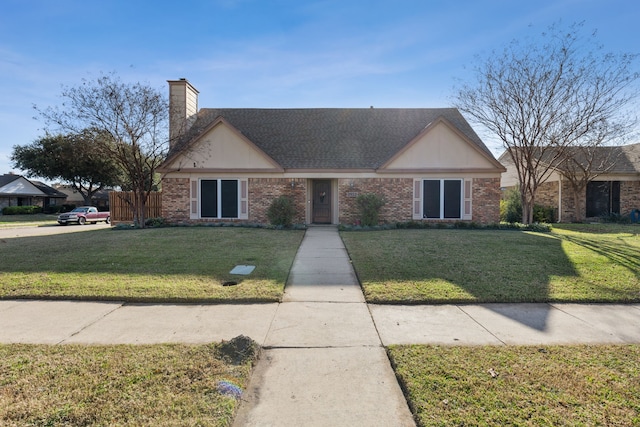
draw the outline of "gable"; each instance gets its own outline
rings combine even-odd
[[[193,148],[193,141],[199,141],[212,130],[212,125],[222,122],[233,131],[235,135],[261,152],[269,162],[273,161],[278,168],[289,170],[332,170],[359,169],[378,170],[411,144],[428,129],[439,123],[445,123],[474,150],[489,160],[491,171],[503,170],[488,149],[459,112],[453,108],[402,109],[382,108],[351,109],[347,108],[310,109],[211,109],[206,108],[199,111],[193,124],[180,142],[173,144],[166,164],[172,164],[174,159]],[[181,167],[187,167],[200,157],[194,153],[188,156],[195,159],[190,161],[183,159]]]
[[[34,185],[26,179],[22,177],[18,178],[1,187],[0,188],[0,194],[16,196],[45,196],[45,194],[41,191]]]
[[[165,168],[182,170],[193,169],[217,170],[279,171],[283,169],[252,142],[235,129],[224,120],[219,120],[176,156],[168,161]]]
[[[441,119],[429,126],[402,150],[380,168],[386,171],[394,170],[398,171],[403,170],[472,171],[485,170],[489,171],[504,170],[502,166],[485,152],[479,149],[461,133],[457,131],[445,121]]]

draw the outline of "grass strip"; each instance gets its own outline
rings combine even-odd
[[[414,346],[391,346],[388,350],[390,358],[419,426],[471,425],[482,426],[510,425],[514,426],[543,425],[581,426],[585,425],[640,426],[640,345],[576,346],[468,347]]]
[[[0,298],[55,298],[152,302],[266,302],[279,300],[304,231],[208,227],[178,227],[170,228],[127,230],[97,229],[93,231],[34,237],[8,238],[0,240]],[[255,265],[255,271],[246,276],[229,274],[236,265]],[[237,286],[222,286],[234,281]]]
[[[0,214],[0,229],[5,228],[9,228],[31,226],[40,226],[57,225],[57,214],[42,214],[20,215],[4,215]]]
[[[250,374],[251,362],[236,366],[225,362],[219,357],[216,344],[202,345],[102,346],[54,345],[0,345],[0,424],[7,426],[32,425],[36,426],[71,425],[119,426],[198,425],[229,426],[239,403],[236,398],[219,393],[217,386],[218,381],[230,381],[245,389]]]
[[[392,230],[368,232],[341,232],[342,237],[364,290],[366,301],[376,303],[470,303],[503,302],[640,302],[640,226],[609,226],[600,224],[596,226],[555,226],[550,234],[515,231],[438,229],[416,230]]]

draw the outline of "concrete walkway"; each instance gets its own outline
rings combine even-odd
[[[266,338],[263,356],[257,365],[233,426],[414,426],[413,419],[385,352],[345,249],[335,227],[312,227],[306,233],[295,259],[285,291],[283,302],[279,306]]]
[[[239,305],[125,304],[114,302],[0,300],[0,343],[68,343],[102,344],[123,343],[137,344],[174,342],[203,343],[225,340],[243,334],[264,345],[264,350],[244,397],[234,426],[337,426],[350,425],[385,426],[414,426],[412,418],[390,366],[383,345],[410,343],[457,345],[481,345],[609,343],[640,343],[640,305],[576,304],[501,304],[410,306],[366,305],[344,247],[335,227],[310,227],[295,258],[282,303]]]

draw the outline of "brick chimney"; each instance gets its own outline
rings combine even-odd
[[[170,146],[172,146],[179,138],[187,132],[195,120],[198,109],[198,90],[194,87],[183,77],[178,80],[168,80],[169,86],[169,119]]]

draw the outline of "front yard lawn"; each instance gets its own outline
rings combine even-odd
[[[451,229],[396,230],[365,232],[341,232],[342,237],[364,290],[367,301],[375,303],[475,303],[498,302],[640,302],[640,225],[554,225],[552,232],[540,233],[514,231]]]
[[[444,425],[469,426],[529,425],[606,426],[640,426],[640,345],[486,347],[391,346],[388,350],[392,364],[420,426]]]
[[[57,225],[57,214],[41,214],[19,215],[0,215],[0,228],[8,228],[30,226],[38,226]]]
[[[203,227],[177,227],[139,230],[117,230],[107,229],[38,237],[7,238],[0,240],[0,298],[60,298],[149,302],[212,302],[231,301],[256,302],[279,301],[291,266],[304,232],[241,228]],[[228,274],[237,265],[255,265],[255,270],[246,276]],[[228,282],[238,282],[236,286],[222,286]]]
[[[61,425],[86,426],[110,426],[119,425],[144,426],[193,425],[230,426],[239,400],[219,392],[219,382],[223,380],[246,389],[252,362],[238,365],[228,364],[217,353],[218,344],[192,346],[182,345],[93,346],[71,345],[46,346],[42,345],[0,345],[0,424],[8,426],[57,426]]]

